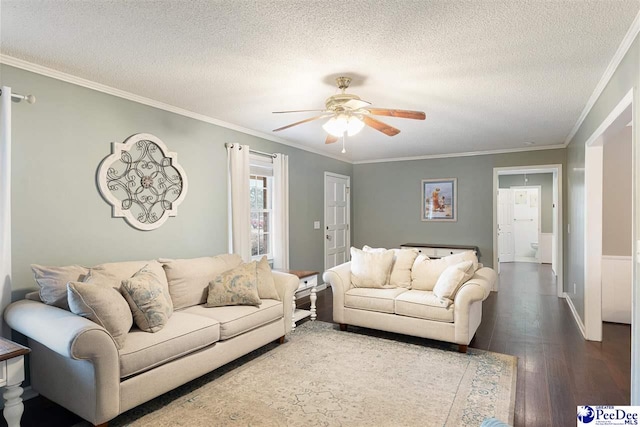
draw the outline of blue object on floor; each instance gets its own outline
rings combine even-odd
[[[510,427],[509,425],[497,419],[493,418],[486,418],[482,423],[480,427]]]

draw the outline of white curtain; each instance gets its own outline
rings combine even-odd
[[[228,203],[229,211],[228,215],[229,227],[229,252],[240,255],[245,262],[249,262],[251,258],[250,202],[250,174],[249,145],[227,144],[228,170]]]
[[[2,286],[0,298],[0,312],[4,312],[5,307],[11,302],[11,292],[12,288],[11,271],[11,88],[3,85],[1,98],[0,127],[1,131],[0,138],[0,285]],[[0,315],[0,329],[3,336],[9,336],[9,332]]]
[[[274,187],[274,200],[273,204],[274,216],[274,267],[281,269],[289,269],[289,184],[288,155],[277,154],[273,161]]]

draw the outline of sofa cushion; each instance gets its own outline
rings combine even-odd
[[[225,340],[257,328],[263,325],[270,323],[283,317],[283,303],[279,301],[268,299],[263,299],[261,306],[232,306],[208,308],[202,305],[193,306],[183,310],[182,312],[193,314],[217,320],[220,324],[220,340]]]
[[[439,277],[434,287],[433,294],[442,300],[452,300],[459,287],[473,276],[475,270],[474,269],[472,261],[464,261],[457,264],[448,266]]]
[[[411,288],[411,271],[415,260],[419,254],[417,249],[401,249],[396,251],[395,252],[395,258],[390,275],[389,284],[393,287]]]
[[[383,252],[377,252],[365,251],[352,247],[351,250],[351,285],[355,288],[386,288],[394,257],[394,253],[391,249]]]
[[[361,288],[352,288],[345,293],[344,307],[350,308],[389,313],[394,313],[395,307],[394,301],[397,296],[408,291],[404,288],[383,289]]]
[[[160,259],[168,280],[169,290],[173,304],[175,310],[205,303],[207,298],[207,294],[209,282],[213,280],[220,274],[241,264],[242,260],[240,256],[235,254],[225,254],[213,257],[206,257],[187,259]]]
[[[475,252],[471,250],[466,251],[450,255],[442,258],[448,266],[454,265],[464,261],[471,261],[473,266],[473,271],[472,269],[471,274],[481,268],[481,264],[479,264],[477,256]]]
[[[172,307],[164,292],[164,285],[157,276],[145,266],[130,278],[122,281],[121,291],[125,298],[131,310],[136,326],[143,331],[155,333],[163,328],[172,314]]]
[[[170,305],[170,312],[173,312],[173,305],[169,294],[168,283],[161,264],[155,260],[149,260],[147,261],[133,261],[106,263],[95,266],[91,268],[88,276],[85,281],[89,283],[97,283],[103,286],[110,286],[120,289],[123,280],[129,279],[144,267],[149,271],[155,274],[163,288],[163,292]]]
[[[209,283],[207,300],[205,306],[206,308],[237,305],[248,305],[259,306],[261,301],[258,295],[257,280],[257,264],[255,260],[241,265],[222,273]]]
[[[153,334],[147,333],[135,328],[129,332],[125,345],[119,352],[120,364],[120,377],[125,378],[148,370],[208,346],[218,341],[220,337],[220,326],[218,322],[211,318],[200,316],[180,311],[174,313],[163,329]]]
[[[432,291],[440,275],[446,269],[447,264],[444,258],[438,259],[430,259],[428,256],[420,254],[415,260],[411,272],[412,282],[411,289],[428,291]]]
[[[410,290],[398,296],[395,301],[395,313],[399,315],[437,321],[448,322],[450,323],[454,321],[454,306],[448,301],[444,301],[437,297],[430,291]]]
[[[132,326],[133,322],[132,314],[128,304],[118,290],[110,287],[105,287],[79,282],[70,282],[67,284],[68,292],[68,300],[70,311],[77,315],[84,317],[98,324],[107,330],[114,340],[117,348],[120,349],[124,346],[128,333]]]
[[[266,256],[263,256],[257,264],[256,275],[257,273],[257,280],[258,294],[260,299],[270,299],[281,300],[276,290],[274,278]]]
[[[40,289],[39,290],[40,299],[46,304],[69,310],[67,295],[67,282],[79,282],[83,281],[89,272],[88,268],[77,265],[73,265],[60,267],[32,264],[31,267],[37,283]]]

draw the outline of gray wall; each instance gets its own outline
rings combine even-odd
[[[585,321],[584,312],[584,236],[582,230],[584,230],[584,183],[585,143],[627,93],[635,86],[637,88],[640,84],[640,42],[637,36],[604,90],[587,116],[568,146],[567,153],[568,212],[569,212],[568,224],[571,228],[571,233],[567,235],[565,250],[565,288],[583,322]],[[633,106],[636,111],[638,106]]]
[[[538,174],[527,174],[525,183],[525,175],[503,175],[499,176],[499,188],[508,188],[516,186],[541,186],[541,192],[540,198],[541,204],[541,233],[553,233],[553,173],[540,173]]]
[[[610,138],[606,138],[603,147],[603,238],[602,245],[603,255],[616,256],[631,256],[632,252],[632,127],[625,127]]]
[[[404,243],[468,244],[479,246],[482,262],[488,266],[492,266],[493,240],[492,230],[493,214],[492,210],[493,196],[493,168],[565,163],[565,149],[556,149],[504,154],[365,164],[355,164],[353,170],[354,246],[368,245],[378,247],[396,247]],[[457,178],[458,198],[458,222],[421,222],[421,180],[431,178],[451,178]]]
[[[286,153],[290,156],[290,267],[296,269],[311,269],[323,271],[323,230],[313,230],[313,220],[323,221],[324,170],[352,176],[352,165],[325,157],[74,85],[2,64],[0,68],[1,83],[12,87],[15,92],[35,94],[36,104],[14,104],[13,115],[12,191],[13,277],[13,299],[19,298],[27,290],[35,287],[29,264],[62,265],[76,263],[90,266],[101,262],[169,257],[193,257],[219,254],[227,252],[227,175],[225,142],[247,144],[261,151]],[[95,182],[96,170],[101,160],[110,153],[112,141],[121,142],[128,136],[141,132],[154,134],[175,152],[188,177],[188,194],[178,209],[178,216],[171,218],[157,230],[145,232],[132,229],[122,218],[111,218],[111,208],[99,195]]]

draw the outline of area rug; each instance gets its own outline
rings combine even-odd
[[[465,354],[433,347],[428,345],[340,331],[336,325],[317,321],[304,323],[288,336],[284,345],[268,345],[256,354],[250,355],[128,412],[110,422],[110,426],[188,426],[193,427],[228,426],[479,426],[486,417],[494,417],[513,424],[517,359],[512,356],[472,349]]]

